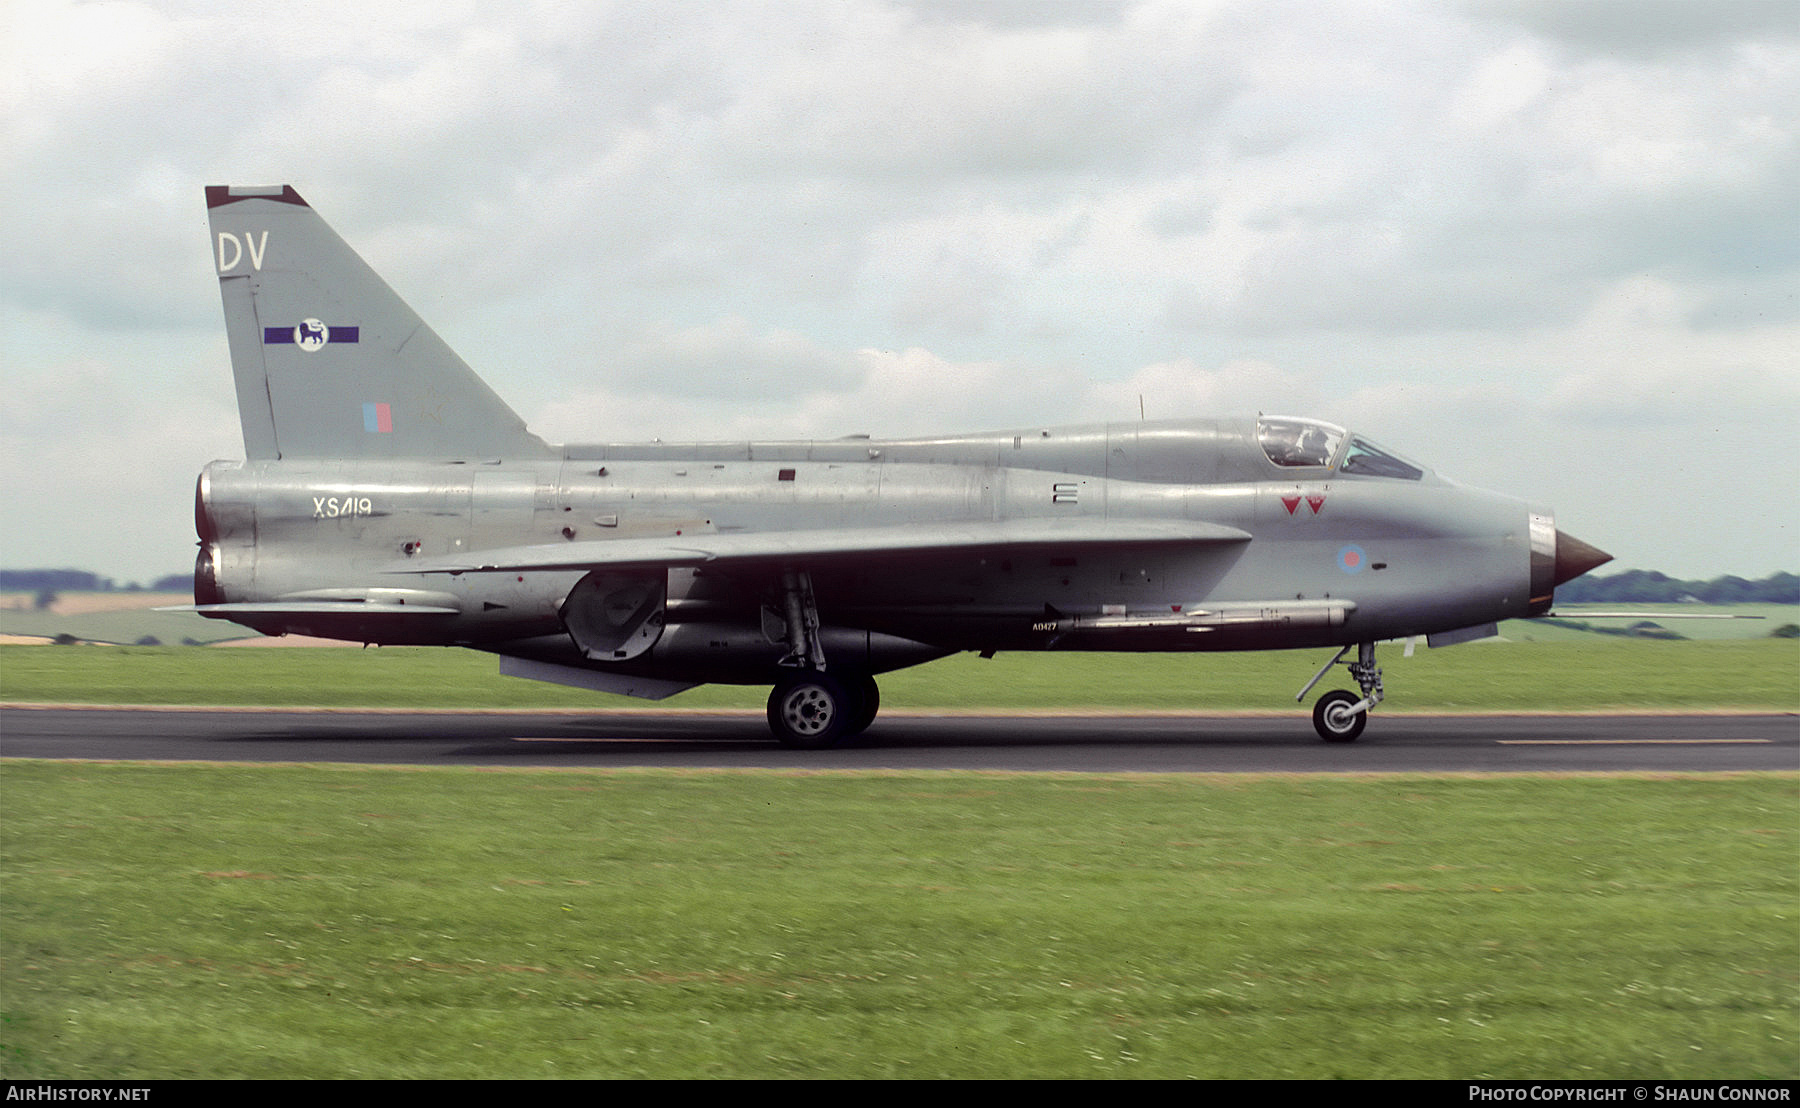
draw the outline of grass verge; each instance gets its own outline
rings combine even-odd
[[[434,648],[354,650],[212,650],[176,647],[0,647],[0,700],[16,702],[451,708],[496,707],[646,707],[646,702],[502,677],[491,655]],[[1712,642],[1590,641],[1580,642],[1484,643],[1405,656],[1396,644],[1380,650],[1388,696],[1381,711],[1663,710],[1720,708],[1800,711],[1800,640],[1747,640]],[[1186,655],[1004,654],[988,662],[966,654],[881,677],[883,707],[929,709],[1295,710],[1293,695],[1331,654],[1325,650]],[[709,685],[665,702],[673,708],[761,708],[767,689]],[[1351,684],[1342,670],[1320,689]]]
[[[1574,778],[1276,777],[512,771],[13,763],[0,765],[5,896],[0,908],[0,1075],[10,1078],[353,1077],[983,1077],[1800,1078],[1799,775]]]

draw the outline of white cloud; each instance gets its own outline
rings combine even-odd
[[[1466,5],[1470,13],[1513,23],[1576,52],[1656,58],[1704,53],[1770,38],[1792,41],[1800,35],[1791,7],[1777,0],[1708,0],[1702,4],[1688,0],[1590,0],[1578,4],[1559,0],[1474,0]]]
[[[1728,439],[1796,415],[1800,176],[1800,43],[1758,4],[1654,5],[1645,20],[1616,19],[1606,4],[920,3],[526,4],[45,3],[8,6],[11,46],[0,124],[0,351],[9,485],[8,532],[56,550],[54,503],[80,494],[142,535],[183,528],[195,454],[235,432],[199,188],[207,183],[292,181],[537,428],[552,438],[800,437],[937,432],[1135,418],[1261,410],[1309,411],[1359,425],[1457,476],[1574,505],[1639,540],[1649,567],[1694,574],[1793,568],[1795,495],[1773,522],[1743,510],[1718,519]],[[123,577],[177,571],[188,555],[139,543],[113,546],[96,570]],[[1620,495],[1611,469],[1650,437],[1665,463],[1651,493]],[[191,448],[163,449],[118,425],[193,429]],[[1662,526],[1659,513],[1714,520],[1704,529]],[[108,486],[108,468],[145,484]]]

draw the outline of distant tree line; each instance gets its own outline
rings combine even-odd
[[[1556,588],[1556,600],[1561,603],[1669,603],[1696,602],[1710,604],[1778,603],[1800,604],[1800,576],[1782,571],[1757,582],[1728,574],[1708,581],[1674,579],[1660,572],[1632,570],[1604,577],[1583,576]]]
[[[0,591],[18,592],[71,591],[94,592],[136,591],[176,592],[191,589],[192,579],[189,574],[178,574],[159,578],[146,587],[135,582],[120,586],[114,580],[90,572],[71,569],[27,569],[23,570],[0,570]]]

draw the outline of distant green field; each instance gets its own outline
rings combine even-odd
[[[1620,632],[1646,621],[1682,638],[1708,641],[1734,639],[1764,638],[1785,625],[1800,625],[1800,606],[1788,604],[1699,605],[1695,604],[1618,604],[1557,605],[1558,619],[1551,621],[1508,621],[1501,626],[1502,636],[1515,641],[1574,641]],[[1588,619],[1590,613],[1621,611],[1648,614],[1643,618]],[[1590,630],[1573,630],[1565,623],[1586,623]]]
[[[649,707],[641,701],[503,677],[493,657],[471,651],[430,648],[330,649],[234,649],[0,646],[0,701],[31,702],[352,707],[519,708]],[[1382,712],[1709,709],[1800,710],[1800,639],[1667,642],[1581,636],[1572,642],[1482,642],[1434,651],[1421,645],[1410,659],[1396,643],[1380,650],[1388,697]],[[964,654],[880,678],[886,709],[1236,710],[1301,711],[1293,697],[1330,654],[1329,650],[1185,655],[1094,655],[1004,654],[988,661]],[[767,689],[708,685],[661,703],[672,708],[761,708]],[[1320,689],[1351,684],[1341,668]]]
[[[52,639],[65,634],[90,643],[135,644],[149,637],[164,645],[178,645],[188,641],[201,644],[255,637],[255,633],[237,625],[189,613],[155,611],[149,606],[107,607],[111,605],[151,604],[176,605],[191,603],[192,597],[185,594],[91,594],[71,592],[59,595],[74,611],[38,610],[29,595],[17,593],[0,594],[0,634]]]
[[[106,607],[152,599],[159,605],[184,605],[192,599],[184,594],[92,594],[71,592],[61,595],[73,612],[37,610],[29,593],[0,593],[0,634],[50,638],[66,634],[85,642],[126,645],[153,638],[161,645],[202,644],[258,638],[254,632],[227,621],[213,620],[191,613],[153,611],[153,607]],[[1700,640],[1764,638],[1783,624],[1800,624],[1800,606],[1773,604],[1718,606],[1684,604],[1559,606],[1570,620],[1581,621],[1585,612],[1629,610],[1633,612],[1666,613],[1661,626],[1678,636]],[[1606,631],[1629,628],[1635,619],[1590,620],[1593,630],[1584,632],[1540,621],[1511,621],[1501,625],[1502,636],[1515,641],[1571,641],[1607,637]],[[1695,615],[1753,617],[1728,619],[1687,618]]]

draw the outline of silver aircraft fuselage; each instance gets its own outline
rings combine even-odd
[[[1382,694],[1375,643],[1409,635],[1449,644],[1490,633],[1496,621],[1544,613],[1556,585],[1605,561],[1608,555],[1558,532],[1548,509],[1458,485],[1335,424],[1290,415],[1092,425],[922,439],[552,446],[540,440],[290,187],[212,187],[206,192],[247,460],[209,464],[197,485],[195,611],[271,634],[299,633],[368,643],[456,645],[493,652],[509,674],[658,699],[703,682],[771,684],[770,727],[792,746],[827,746],[869,726],[880,699],[871,676],[962,650],[1203,651],[1335,646],[1360,651],[1350,668],[1363,693],[1326,693],[1314,724],[1331,741],[1353,740]]]
[[[1549,591],[1533,581],[1533,520],[1548,517],[1517,500],[1452,484],[1425,472],[1416,480],[1282,469],[1263,455],[1252,420],[1091,426],[929,440],[652,444],[565,447],[559,459],[493,463],[324,460],[214,462],[201,477],[198,509],[208,596],[201,603],[360,599],[450,608],[431,620],[396,611],[299,613],[251,623],[261,629],[381,642],[501,647],[531,638],[566,638],[559,610],[584,571],[485,569],[482,552],[637,539],[704,546],[707,535],[944,527],[963,522],[1157,520],[1203,522],[1244,532],[1242,542],[970,552],[949,564],[936,552],[893,554],[813,571],[823,624],[892,638],[877,672],[956,650],[1213,650],[1314,647],[1439,632],[1537,613]],[[760,632],[767,571],[672,567],[663,640],[640,668],[711,681],[766,681],[782,652]],[[752,630],[763,648],[745,651],[732,628]]]

